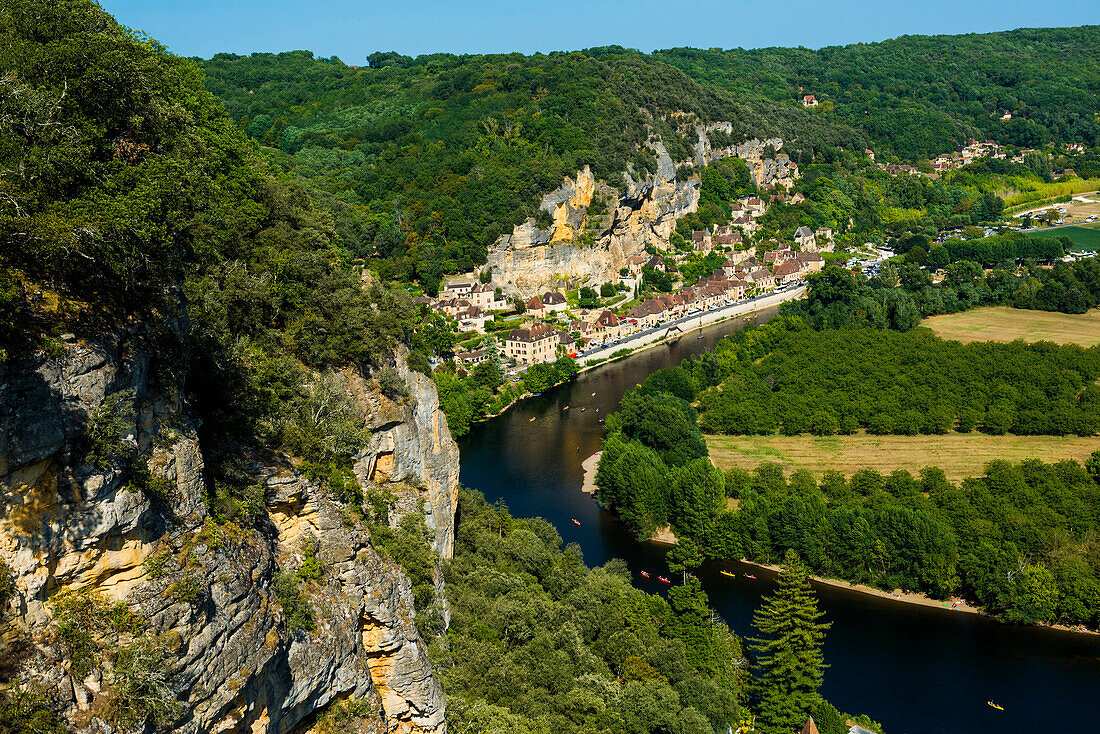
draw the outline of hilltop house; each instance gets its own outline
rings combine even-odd
[[[808,94],[803,96],[802,101],[803,107],[814,107],[819,104],[814,95]]]

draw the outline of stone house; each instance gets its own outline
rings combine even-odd
[[[567,301],[565,296],[559,292],[555,291],[550,291],[542,294],[541,301],[544,308],[544,313],[549,314],[562,312],[567,309]]]
[[[537,323],[524,328],[512,330],[506,338],[504,346],[504,353],[518,363],[528,365],[540,362],[551,361],[556,358],[556,348],[559,342],[558,332],[547,324]]]
[[[794,232],[794,237],[795,241],[799,246],[804,248],[809,247],[816,247],[816,238],[813,230],[805,226],[801,226]]]

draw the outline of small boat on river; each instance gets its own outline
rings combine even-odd
[[[568,410],[570,406],[566,405],[567,406],[564,406],[562,410],[565,411],[567,411]]]
[[[725,570],[721,570],[720,572],[721,574],[732,578],[737,578],[736,574]]]
[[[536,417],[531,417],[529,420],[529,422],[532,422],[536,420]]]
[[[1003,707],[990,700],[991,701],[987,701],[987,704],[991,707],[995,709],[1003,711]]]
[[[641,571],[640,574],[643,578],[649,579],[650,578],[650,574],[649,573],[645,571]]]
[[[757,577],[754,575],[746,573],[745,575],[744,573],[744,577],[752,580],[756,580]]]
[[[574,518],[573,517],[572,521],[575,525],[579,526],[581,525],[580,521]]]
[[[669,584],[670,583],[669,579],[666,578],[662,576],[658,576],[658,580],[663,583]]]

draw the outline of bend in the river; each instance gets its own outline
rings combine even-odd
[[[843,712],[866,713],[883,724],[889,734],[1027,734],[1054,727],[1068,731],[1091,731],[1100,713],[1100,639],[1045,629],[1003,625],[986,618],[933,607],[903,604],[821,584],[817,590],[828,619],[833,622],[825,644],[826,672],[822,693]],[[575,381],[516,405],[502,416],[474,427],[462,442],[462,483],[485,494],[490,501],[503,500],[516,517],[543,516],[556,526],[566,542],[579,542],[589,565],[599,565],[615,557],[626,559],[639,586],[655,593],[661,583],[640,579],[639,570],[665,573],[664,546],[637,541],[620,522],[582,491],[582,460],[598,450],[603,436],[599,419],[616,410],[623,393],[655,371],[710,348],[722,336],[744,325],[738,318],[686,334],[675,343],[651,349],[582,374]],[[771,573],[755,571],[759,579],[730,578],[718,572],[738,564],[711,562],[697,572],[714,608],[742,637],[750,632],[752,612],[774,581]],[[752,317],[762,323],[776,313],[772,308]],[[1001,712],[986,705],[991,698],[1005,707]]]

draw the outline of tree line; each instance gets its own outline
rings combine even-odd
[[[916,478],[902,469],[887,476],[866,468],[849,477],[830,471],[819,482],[803,469],[786,478],[778,465],[764,464],[751,474],[736,468],[724,472],[710,462],[705,442],[690,404],[670,391],[690,379],[681,366],[658,374],[624,397],[622,410],[608,418],[608,433],[597,471],[597,499],[642,537],[668,524],[680,538],[677,553],[775,563],[791,550],[815,573],[888,589],[918,590],[940,599],[959,593],[1004,622],[1098,624],[1100,615],[1100,450],[1083,465],[1073,460],[1050,464],[1031,459],[1015,465],[1000,460],[988,464],[983,475],[953,485],[939,468],[929,467]],[[738,500],[736,509],[727,508],[727,498]]]

